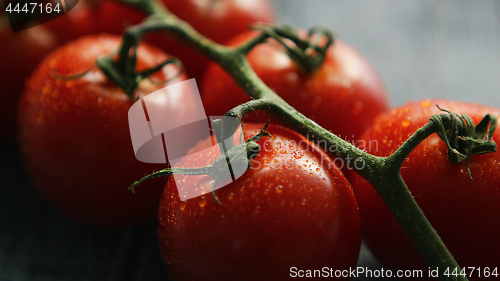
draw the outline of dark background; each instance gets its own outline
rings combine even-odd
[[[435,98],[445,97],[450,99],[480,102],[500,107],[500,51],[500,1],[439,1],[427,0],[411,1],[389,0],[366,1],[290,0],[273,0],[277,8],[279,21],[306,28],[318,23],[332,28],[341,39],[355,46],[379,71],[390,93],[394,105],[404,104],[408,99]],[[68,220],[45,204],[35,191],[22,168],[22,163],[16,145],[0,146],[0,281],[35,280],[141,280],[166,280],[167,271],[159,257],[155,222],[119,231],[107,231],[91,229]],[[364,248],[358,266],[380,267]]]
[[[47,281],[51,280],[64,281],[76,280],[81,281],[139,281],[168,280],[167,268],[161,260],[156,239],[156,221],[139,226],[122,230],[98,230],[83,226],[68,219],[56,211],[51,209],[36,192],[22,168],[22,160],[15,145],[1,146],[0,176],[0,281]],[[359,265],[374,269],[380,267],[363,248]],[[385,280],[379,277],[375,280]],[[361,278],[356,280],[369,280]]]

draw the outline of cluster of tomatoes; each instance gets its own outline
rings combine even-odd
[[[158,215],[158,234],[163,259],[169,265],[173,280],[280,280],[289,278],[291,266],[299,270],[348,269],[357,263],[362,236],[378,259],[392,269],[427,269],[424,262],[369,183],[348,169],[339,169],[339,162],[326,152],[335,148],[322,147],[290,129],[272,123],[266,130],[272,136],[259,139],[260,152],[253,161],[252,166],[241,178],[216,191],[220,204],[210,194],[183,202],[179,197],[174,178],[151,180],[138,188],[134,195],[126,188],[145,175],[166,167],[142,163],[134,158],[127,118],[128,109],[135,102],[103,74],[94,64],[98,57],[109,54],[119,48],[124,27],[142,22],[146,15],[117,1],[82,1],[67,15],[28,30],[13,34],[7,26],[0,26],[0,53],[4,54],[0,67],[3,102],[1,111],[2,141],[13,140],[17,121],[17,135],[27,169],[36,187],[49,203],[77,221],[97,227],[112,228],[136,225]],[[251,50],[247,57],[256,74],[274,91],[299,111],[330,131],[378,156],[389,156],[415,131],[429,121],[430,116],[440,112],[434,105],[469,116],[477,123],[487,112],[500,116],[500,110],[486,106],[441,100],[425,100],[390,109],[388,96],[381,80],[374,69],[354,48],[337,39],[331,46],[321,67],[311,73],[306,73],[271,40]],[[462,267],[495,268],[500,265],[500,243],[494,243],[500,231],[500,156],[498,152],[473,157],[469,165],[474,181],[469,179],[464,163],[452,164],[447,158],[447,147],[435,134],[418,146],[403,163],[401,174],[416,200]],[[173,55],[183,62],[185,69],[169,64],[139,85],[134,94],[137,99],[165,86],[160,81],[178,82],[193,77],[197,79],[207,115],[219,115],[250,99],[223,69],[167,34],[150,34],[137,49],[137,71],[151,68]],[[169,10],[189,23],[202,34],[219,43],[234,45],[256,35],[247,28],[253,22],[273,22],[272,8],[267,0],[176,1],[161,0]],[[175,164],[179,167],[199,167],[209,165],[221,154],[214,146],[200,158],[187,158]],[[256,135],[269,117],[262,112],[245,117],[245,138]],[[185,176],[185,181],[201,187],[213,184],[211,176]],[[187,144],[185,149],[211,146],[211,139],[197,144]],[[172,105],[180,111],[189,106],[179,103]],[[492,139],[500,139],[498,130]]]

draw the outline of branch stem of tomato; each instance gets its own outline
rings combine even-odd
[[[460,269],[454,260],[452,255],[427,219],[422,211],[415,202],[412,195],[407,188],[401,188],[406,186],[400,174],[400,170],[403,162],[413,149],[425,139],[431,135],[437,132],[439,128],[435,122],[430,121],[418,130],[412,135],[391,155],[382,159],[380,165],[375,165],[382,171],[374,173],[375,177],[370,182],[391,212],[398,222],[410,238],[413,244],[431,268],[438,268],[439,279],[454,280],[468,280],[463,276],[451,276],[447,277],[445,274],[446,269],[456,268],[459,273]],[[440,114],[441,119],[449,124],[451,119],[449,114]],[[414,203],[404,206],[403,202],[414,202]],[[410,237],[410,233],[415,237]]]
[[[269,36],[265,33],[261,32],[256,36],[244,42],[243,42],[235,47],[235,51],[241,53],[247,54],[256,46],[264,42]]]
[[[425,260],[427,264],[431,269],[438,268],[439,280],[468,280],[463,276],[449,276],[445,275],[445,271],[449,269],[451,273],[456,267],[458,273],[462,271],[447,248],[416,203],[406,205],[402,202],[413,202],[413,197],[407,188],[404,189],[401,187],[406,186],[399,172],[389,159],[385,158],[381,166],[376,166],[382,170],[370,181],[381,198],[390,210],[393,215],[397,220],[402,229],[404,229],[413,244]]]
[[[228,116],[236,118],[240,121],[242,120],[243,116],[251,112],[259,110],[270,110],[271,104],[271,103],[262,98],[262,99],[251,100],[245,103],[241,104],[227,112],[225,115]]]
[[[325,141],[329,147],[336,148],[332,154],[354,164],[361,163],[361,168],[354,170],[371,183],[391,211],[395,218],[431,268],[439,267],[439,280],[468,280],[461,275],[448,277],[442,274],[447,268],[451,271],[456,268],[460,273],[460,268],[414,200],[400,175],[400,168],[403,161],[410,152],[422,141],[437,130],[436,126],[431,122],[420,129],[390,157],[378,157],[367,153],[326,130],[293,108],[269,88],[253,71],[246,58],[246,54],[257,44],[265,41],[270,36],[264,32],[257,37],[234,47],[229,47],[218,44],[203,36],[195,30],[188,24],[169,12],[159,1],[145,0],[127,0],[151,15],[149,19],[140,24],[129,28],[125,31],[123,43],[119,52],[121,59],[125,59],[138,44],[144,33],[152,31],[168,31],[193,48],[219,64],[232,76],[237,83],[253,100],[230,110],[226,115],[233,116],[241,119],[243,115],[252,111],[264,109],[273,117],[289,126],[312,141]],[[229,128],[223,135],[229,135],[234,128]]]
[[[168,176],[176,174],[189,175],[211,175],[211,166],[203,166],[205,167],[195,168],[168,168],[151,173],[137,181],[132,184],[129,188],[129,190],[133,193],[135,193],[134,189],[138,185],[145,181],[155,178]]]
[[[226,113],[225,116],[235,118],[241,122],[244,115],[254,111],[260,110],[264,110],[271,111],[272,103],[262,98],[263,99],[254,99],[247,102],[239,105]],[[231,137],[233,133],[237,128],[236,124],[233,125],[233,122],[227,122],[222,129],[222,139],[227,139]],[[233,143],[228,142],[229,147],[225,148],[228,149],[232,148]]]
[[[413,149],[425,139],[437,131],[438,128],[435,123],[431,121],[426,124],[420,128],[403,143],[394,153],[387,157],[387,162],[389,166],[399,170],[403,162]]]

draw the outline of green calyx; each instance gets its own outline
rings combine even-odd
[[[136,70],[136,51],[134,48],[132,56],[119,57],[118,61],[113,60],[114,54],[104,57],[97,58],[97,65],[105,75],[121,88],[131,99],[135,100],[139,97],[134,97],[134,92],[141,81],[148,78],[153,74],[161,69],[168,64],[175,64],[179,66],[179,70],[174,77],[168,78],[167,80],[153,83],[166,83],[178,77],[178,75],[182,72],[183,68],[182,63],[176,58],[169,58],[163,62],[151,68],[138,72]]]
[[[240,144],[231,148],[220,156],[210,165],[197,168],[167,168],[150,174],[133,183],[128,189],[133,193],[135,193],[135,187],[148,180],[159,177],[168,176],[176,174],[191,175],[211,175],[215,180],[212,186],[212,195],[220,206],[222,204],[214,191],[218,183],[228,178],[235,179],[233,168],[237,166],[245,165],[245,169],[251,166],[251,161],[257,156],[260,151],[260,146],[257,142],[264,136],[272,136],[267,132],[265,130],[269,124],[269,120],[263,127],[259,133],[251,137],[242,143],[240,138]],[[220,135],[220,133],[216,133],[216,135]],[[240,136],[243,137],[243,132]]]
[[[102,72],[125,92],[129,98],[136,100],[140,97],[135,96],[134,93],[140,82],[148,78],[168,64],[174,64],[179,67],[179,71],[174,76],[159,82],[151,80],[150,81],[155,84],[165,84],[178,77],[183,70],[183,64],[176,58],[169,58],[163,62],[151,68],[138,72],[135,70],[136,60],[135,54],[133,57],[126,57],[121,61],[115,61],[113,58],[116,53],[112,53],[111,55],[103,57],[99,57],[93,65],[88,69],[81,73],[66,75],[59,74],[52,69],[50,74],[53,78],[59,80],[74,80],[82,77],[88,73],[97,65]]]
[[[234,170],[239,170],[240,164],[246,164],[245,169],[251,166],[251,162],[260,151],[260,145],[256,143],[264,136],[271,136],[266,130],[269,124],[269,120],[257,135],[252,136],[243,143],[242,144],[240,138],[240,144],[230,149],[225,153],[218,157],[212,164],[212,171],[211,175],[215,178],[212,189],[212,194],[218,204],[222,205],[218,197],[214,191],[218,183],[223,180],[229,178],[235,180]],[[224,144],[224,142],[219,140],[219,137],[222,136],[222,130],[216,130],[221,133],[217,134],[218,136],[219,144]],[[214,130],[216,127],[223,128],[217,125],[214,121]],[[240,136],[243,137],[243,132]]]
[[[440,114],[434,115],[430,118],[438,127],[438,135],[446,144],[448,148],[448,158],[453,163],[459,163],[466,159],[466,168],[468,176],[472,181],[472,177],[469,166],[471,159],[473,155],[478,155],[497,151],[497,144],[491,139],[495,130],[497,121],[497,117],[491,114],[486,115],[476,127],[473,121],[468,115],[462,115],[443,109],[437,106],[441,111],[448,113],[444,115]]]
[[[328,48],[334,43],[334,37],[332,31],[326,28],[318,26],[314,27],[309,30],[306,38],[302,37],[296,29],[288,25],[276,26],[262,24],[253,26],[253,28],[261,31],[276,41],[284,47],[285,52],[291,59],[297,63],[300,68],[304,73],[311,74],[321,67],[326,57]]]

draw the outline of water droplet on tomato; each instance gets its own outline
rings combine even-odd
[[[186,207],[187,205],[187,202],[182,202],[182,200],[179,204],[179,207],[182,212]]]
[[[277,187],[276,185],[276,193],[278,193],[279,194],[283,192],[283,186],[282,185],[278,185]]]
[[[382,143],[386,144],[385,143],[387,142],[388,138],[387,134],[386,136],[385,134],[382,140]]]
[[[305,154],[301,151],[293,151],[293,157],[296,159],[301,159],[304,155]]]
[[[407,119],[404,119],[401,123],[401,124],[403,127],[407,127],[412,124],[411,120]]]
[[[203,197],[201,197],[198,202],[198,205],[203,208],[207,203],[207,199]]]

